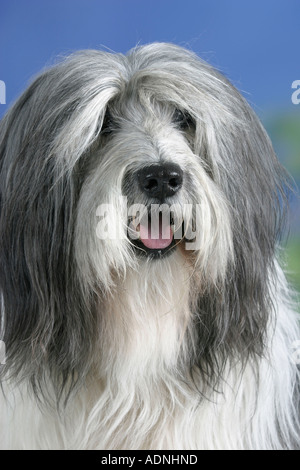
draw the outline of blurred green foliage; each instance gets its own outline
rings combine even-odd
[[[277,153],[282,162],[287,168],[293,177],[299,182],[300,180],[300,104],[296,111],[288,113],[281,112],[273,114],[272,116],[267,119],[266,125]]]
[[[291,282],[296,290],[300,293],[300,272],[299,268],[300,258],[300,238],[294,238],[288,241],[286,252],[287,265],[288,277]]]
[[[300,196],[300,125],[300,105],[296,105],[291,111],[274,111],[263,118],[263,122],[270,136],[277,154],[279,158],[292,177],[295,183],[295,194],[292,199],[291,227],[290,236],[286,249],[286,256],[288,277],[297,291],[300,293]]]

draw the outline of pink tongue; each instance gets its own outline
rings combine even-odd
[[[170,225],[163,226],[160,220],[159,227],[155,230],[153,227],[151,231],[151,225],[149,222],[148,227],[140,224],[140,235],[142,243],[149,249],[163,249],[168,247],[172,243],[173,237],[173,233]]]

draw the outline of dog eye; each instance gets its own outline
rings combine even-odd
[[[104,118],[101,130],[101,134],[107,136],[113,133],[113,132],[115,128],[111,115],[109,111],[107,111]]]
[[[184,131],[191,130],[195,129],[195,122],[189,113],[184,112],[179,109],[176,109],[173,115],[173,123],[179,128]]]

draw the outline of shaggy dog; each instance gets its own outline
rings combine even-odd
[[[299,371],[291,357],[300,333],[285,277],[276,258],[286,210],[286,178],[261,123],[238,91],[218,72],[189,51],[168,43],[137,47],[126,55],[89,50],[77,53],[39,75],[0,123],[0,241],[1,339],[6,349],[6,364],[2,364],[1,433],[0,448],[7,449],[296,449],[299,445]]]

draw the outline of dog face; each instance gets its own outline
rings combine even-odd
[[[224,357],[239,351],[256,352],[262,347],[270,295],[267,280],[274,261],[275,243],[282,226],[284,175],[267,136],[259,121],[244,99],[224,77],[189,51],[170,44],[154,44],[132,50],[127,56],[91,51],[78,53],[39,76],[1,122],[0,137],[1,172],[1,216],[0,225],[1,287],[9,368],[39,381],[47,369],[61,383],[70,383],[70,374],[84,377],[93,362],[99,331],[95,327],[99,314],[99,303],[114,289],[116,278],[124,278],[129,268],[138,273],[144,263],[168,273],[170,262],[178,254],[189,264],[194,281],[191,296],[192,317],[205,313],[198,325],[196,353],[190,362],[205,363],[213,370],[215,350],[221,344]]]
[[[196,123],[187,110],[180,110],[168,102],[164,103],[157,100],[156,93],[149,84],[159,86],[154,75],[149,81],[133,84],[130,94],[127,89],[107,105],[97,145],[91,157],[91,165],[88,172],[91,176],[86,181],[82,190],[79,204],[75,238],[80,241],[76,253],[84,253],[84,260],[77,258],[81,271],[87,273],[90,268],[86,265],[87,253],[94,273],[100,265],[99,277],[104,284],[108,284],[110,280],[101,278],[104,274],[102,266],[112,267],[120,273],[123,267],[130,266],[143,257],[163,263],[163,259],[180,249],[205,273],[205,279],[213,282],[225,272],[228,261],[233,256],[231,224],[228,202],[214,181],[203,157],[194,153],[196,131]],[[107,210],[106,219],[96,219],[95,214],[101,215],[101,207]],[[100,235],[101,223],[111,229]],[[89,244],[82,252],[82,245],[86,239]],[[94,241],[91,246],[91,237]]]

